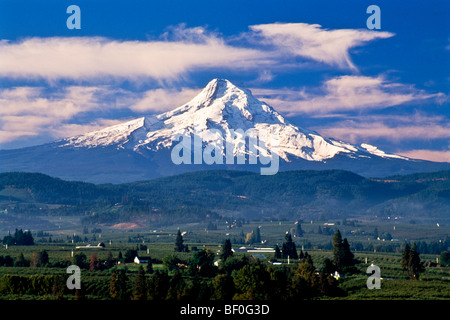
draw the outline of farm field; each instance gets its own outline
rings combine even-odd
[[[293,279],[304,259],[274,259],[274,252],[261,252],[262,256],[252,252],[238,251],[243,247],[272,249],[276,246],[282,247],[287,233],[291,234],[298,253],[306,253],[310,256],[317,275],[327,259],[333,260],[333,235],[338,229],[348,241],[354,258],[358,261],[350,271],[342,272],[333,283],[338,293],[314,295],[305,299],[334,300],[433,300],[450,299],[450,267],[438,264],[439,254],[430,252],[448,244],[449,227],[428,226],[374,221],[249,221],[241,222],[227,219],[208,227],[201,223],[193,223],[163,228],[120,229],[101,226],[80,229],[72,228],[33,232],[35,245],[2,245],[0,252],[0,260],[8,255],[14,262],[13,266],[0,265],[0,300],[49,300],[60,299],[71,300],[80,298],[74,291],[64,289],[60,295],[55,294],[55,278],[68,279],[67,266],[74,264],[74,257],[84,257],[81,273],[82,298],[89,300],[111,300],[111,280],[114,272],[123,271],[127,277],[126,289],[130,300],[141,267],[146,270],[147,265],[121,260],[128,253],[140,257],[152,257],[152,273],[146,273],[147,280],[153,279],[155,274],[166,273],[171,280],[179,276],[185,286],[184,293],[168,294],[164,299],[203,299],[199,293],[194,294],[186,288],[196,285],[214,290],[215,278],[228,273],[219,262],[212,273],[202,273],[198,267],[200,252],[208,252],[211,263],[219,261],[224,241],[228,238],[234,251],[233,260],[247,259],[249,266],[255,267],[259,266]],[[411,280],[401,266],[402,252],[405,243],[412,244],[418,242],[427,253],[419,252],[421,261],[425,267],[418,280]],[[381,274],[381,289],[367,289],[366,282],[369,276],[366,271],[371,264],[379,266]],[[45,266],[33,265],[33,260],[37,253],[45,251],[48,256],[48,261]],[[182,235],[183,243],[187,248],[186,252],[176,252],[175,248],[178,229]],[[226,299],[270,299],[270,296],[252,297],[237,294]],[[259,242],[249,243],[249,236],[259,232]],[[110,260],[115,262],[107,267],[98,267],[102,263]],[[228,274],[232,277],[237,277],[239,267]],[[99,264],[92,267],[93,255]],[[303,234],[297,237],[299,223]],[[42,288],[37,290],[37,282],[42,283]],[[19,262],[25,260],[25,265],[21,267]],[[105,247],[96,247],[101,242]]]

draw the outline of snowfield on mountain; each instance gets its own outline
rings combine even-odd
[[[323,137],[318,133],[295,125],[285,118],[269,105],[255,98],[249,90],[240,88],[225,79],[214,79],[196,96],[185,104],[165,113],[143,117],[99,130],[34,147],[0,151],[1,172],[14,171],[40,172],[65,179],[87,181],[97,183],[120,183],[172,175],[192,171],[214,169],[259,170],[262,164],[237,164],[209,165],[205,164],[177,165],[171,161],[170,154],[180,135],[202,135],[204,145],[214,145],[225,155],[225,149],[218,145],[217,135],[208,133],[219,132],[233,147],[233,154],[250,156],[250,148],[236,139],[230,139],[232,132],[264,132],[258,138],[267,140],[263,142],[268,151],[276,153],[280,159],[280,171],[307,169],[338,169],[349,170],[364,176],[378,177],[382,176],[449,169],[450,163],[436,163],[428,161],[412,159],[384,152],[377,147],[364,143],[358,145]]]

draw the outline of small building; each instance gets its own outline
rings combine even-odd
[[[241,247],[240,247],[236,249],[233,248],[232,251],[235,252],[249,252],[247,251],[253,249],[253,247],[247,247],[243,246]]]
[[[254,247],[246,247],[244,246],[237,249],[232,249],[233,252],[249,252],[259,253],[263,252],[268,253],[273,253],[276,251],[272,248],[268,248]]]
[[[105,244],[103,242],[99,242],[97,246],[94,246],[90,244],[88,244],[85,246],[76,246],[76,249],[82,249],[87,248],[92,249],[96,249],[101,248],[99,249],[105,248]]]
[[[136,256],[134,260],[134,263],[139,264],[144,263],[148,263],[150,259],[150,257],[140,257]]]

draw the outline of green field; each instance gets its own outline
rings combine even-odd
[[[27,246],[12,245],[7,247],[3,245],[0,250],[0,257],[9,256],[16,262],[22,254],[25,260],[31,260],[33,255],[43,250],[47,251],[49,260],[47,266],[32,267],[0,266],[0,300],[15,299],[35,300],[44,299],[56,299],[49,284],[39,295],[36,290],[23,288],[16,292],[12,291],[1,285],[3,277],[20,276],[22,280],[38,278],[42,281],[51,281],[44,277],[61,276],[67,278],[66,267],[72,263],[72,256],[83,253],[88,263],[93,253],[99,261],[104,261],[110,256],[117,258],[120,254],[124,255],[129,249],[136,250],[139,257],[151,256],[154,270],[164,271],[168,267],[162,263],[165,257],[172,255],[188,266],[198,251],[207,249],[214,254],[214,261],[219,260],[219,251],[225,239],[230,239],[233,249],[250,245],[244,242],[247,234],[259,229],[262,243],[251,245],[255,247],[273,248],[276,244],[281,248],[286,232],[294,233],[296,226],[294,221],[248,221],[238,226],[230,219],[217,221],[214,230],[206,230],[205,225],[201,223],[194,223],[151,230],[138,228],[123,230],[103,226],[97,227],[97,234],[85,229],[71,228],[52,230],[45,230],[38,235],[33,231],[35,244]],[[333,254],[331,246],[332,235],[338,228],[350,244],[352,251],[359,262],[350,273],[345,273],[337,280],[336,284],[342,294],[333,296],[320,295],[312,299],[341,299],[350,300],[373,299],[429,299],[433,300],[450,299],[450,267],[440,266],[426,267],[419,280],[410,280],[407,273],[401,270],[401,253],[405,242],[412,243],[418,241],[430,244],[445,241],[450,233],[450,227],[428,226],[387,222],[352,221],[308,222],[303,221],[301,225],[303,232],[303,237],[293,237],[298,252],[303,251],[310,255],[315,268],[319,269],[323,266],[325,259],[333,259]],[[128,290],[132,292],[134,280],[137,276],[140,264],[122,262],[110,268],[99,270],[82,269],[81,278],[84,298],[96,300],[101,299],[111,299],[109,292],[112,273],[115,269],[124,270],[128,277]],[[277,259],[282,265],[273,265],[268,261],[274,258],[274,253],[264,253],[266,259],[260,259],[258,263],[274,270],[283,270],[288,276],[298,268],[299,260]],[[368,276],[366,269],[372,263],[380,267],[381,273],[381,289],[368,290],[366,283]],[[186,252],[175,252],[174,247],[177,229],[184,233],[183,240],[190,250]],[[421,253],[420,258],[423,263],[436,262],[438,254]],[[391,240],[376,239],[372,234],[375,228],[380,236],[388,233],[392,236]],[[192,273],[181,270],[184,281],[193,282]],[[96,245],[100,242],[104,242],[105,248],[76,248],[77,246]],[[233,257],[252,256],[251,252],[235,252]],[[74,293],[66,290],[63,299],[75,299]],[[202,276],[201,280],[211,286],[214,279]],[[361,248],[371,248],[371,250],[355,250],[356,243]],[[177,272],[171,270],[168,274],[173,277]]]

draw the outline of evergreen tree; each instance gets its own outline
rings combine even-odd
[[[401,265],[402,271],[406,271],[409,270],[409,264],[410,250],[411,252],[409,244],[406,243],[402,254],[401,261]]]
[[[344,258],[344,266],[352,266],[355,264],[354,255],[351,251],[350,248],[350,246],[346,238],[344,238],[342,245],[343,246]]]
[[[257,227],[254,232],[254,236],[253,243],[261,243],[261,238],[260,229],[261,228]]]
[[[333,253],[334,263],[338,270],[341,271],[345,264],[344,265],[345,258],[345,254],[343,246],[342,237],[339,228],[334,235],[333,238],[332,242],[333,248]]]
[[[303,237],[304,232],[303,231],[301,225],[301,224],[298,220],[296,228],[296,236],[299,237]]]
[[[132,299],[135,300],[147,300],[147,290],[148,286],[147,283],[147,279],[145,275],[145,272],[142,266],[143,265],[141,265],[134,283]]]
[[[183,243],[183,238],[179,229],[178,229],[175,241],[175,251],[177,252],[181,252],[185,251],[185,247]]]
[[[126,270],[120,270],[114,269],[112,275],[111,274],[110,288],[110,292],[111,298],[115,299],[116,300],[125,300],[128,298],[127,281],[127,277],[125,271]]]
[[[40,258],[41,266],[47,266],[45,265],[49,264],[49,256],[46,250],[41,250],[39,254],[40,254]]]
[[[283,259],[287,259],[288,257],[291,259],[298,259],[298,256],[295,243],[294,243],[290,234],[291,233],[286,233],[285,240],[285,241],[282,246],[282,257]]]
[[[350,249],[350,245],[345,237],[343,241],[341,234],[339,230],[337,230],[333,237],[332,246],[333,244],[333,250],[334,264],[339,271],[342,271],[344,267],[352,266],[355,264],[354,255]]]
[[[149,274],[153,274],[154,270],[153,271],[153,266],[151,257],[148,257],[148,262],[146,268],[146,273]]]
[[[185,280],[184,280],[180,271],[176,271],[174,275],[172,275],[169,282],[169,286],[167,292],[167,299],[170,300],[180,300],[184,297],[185,293],[185,289],[187,289],[187,284]]]
[[[411,279],[418,280],[419,278],[419,274],[424,271],[424,269],[423,265],[420,260],[419,253],[418,254],[416,243],[414,243],[411,249],[409,259],[409,267],[411,278]]]
[[[113,256],[111,251],[109,251],[107,255],[106,262],[106,267],[108,268],[112,268],[114,266],[115,262],[115,260]]]
[[[282,255],[279,247],[278,246],[277,244],[275,247],[274,259],[281,259]]]
[[[151,300],[165,300],[167,297],[168,288],[169,288],[170,279],[167,273],[159,270],[156,270],[152,275],[149,280],[149,293],[148,298]]]
[[[112,299],[117,299],[119,293],[118,282],[118,270],[116,269],[114,269],[111,275],[110,284],[110,295]]]
[[[225,262],[227,258],[233,256],[232,246],[231,243],[230,239],[226,239],[222,247],[222,251],[220,257],[221,258],[223,262]]]
[[[403,271],[408,271],[411,279],[418,280],[420,273],[424,271],[423,263],[420,260],[419,254],[418,252],[416,243],[414,243],[411,249],[407,243],[402,254],[401,265]]]

